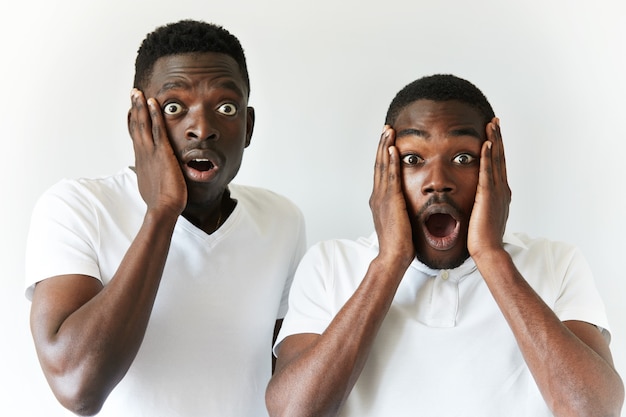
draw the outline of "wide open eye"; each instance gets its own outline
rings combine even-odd
[[[461,165],[468,165],[475,161],[475,157],[471,155],[466,153],[463,153],[458,155],[452,160],[455,162]]]
[[[182,112],[183,111],[183,107],[179,103],[173,102],[172,102],[165,104],[163,107],[163,112],[168,115],[176,115]]]
[[[238,109],[236,105],[232,103],[224,103],[219,106],[217,110],[220,113],[228,116],[232,116],[236,114]]]
[[[406,165],[413,166],[420,164],[423,160],[421,157],[415,154],[408,154],[402,156],[402,163]]]

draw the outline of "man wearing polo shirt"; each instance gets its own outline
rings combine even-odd
[[[290,294],[289,309],[275,347],[278,366],[265,394],[270,416],[421,416],[464,417],[619,416],[624,397],[623,383],[614,368],[609,347],[609,331],[605,310],[584,257],[574,246],[505,232],[511,193],[508,183],[499,121],[483,93],[467,81],[451,75],[435,75],[416,80],[399,92],[390,105],[376,156],[373,191],[370,202],[376,232],[366,239],[323,241],[310,249],[298,268]]]

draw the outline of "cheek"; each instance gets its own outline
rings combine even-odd
[[[479,175],[478,170],[467,172],[466,171],[465,175],[461,175],[458,180],[458,184],[465,189],[472,190],[474,193],[476,190],[478,185]]]
[[[172,147],[176,153],[182,149],[185,143],[184,134],[184,130],[181,128],[179,123],[173,123],[166,121],[165,124],[165,128],[167,136]]]
[[[420,190],[425,178],[425,171],[423,170],[408,168],[401,166],[401,175],[403,188],[414,191],[416,190]]]
[[[474,205],[475,199],[478,183],[478,174],[475,175],[468,173],[463,179],[458,182],[459,186],[460,194],[460,199],[459,203],[463,206],[464,211],[468,214],[472,211]]]
[[[415,215],[425,202],[428,196],[424,196],[421,191],[423,182],[423,175],[415,174],[410,175],[403,171],[402,180],[402,184],[403,192],[407,205],[408,210],[411,215]]]

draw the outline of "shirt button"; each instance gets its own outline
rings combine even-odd
[[[441,272],[441,277],[443,280],[447,280],[449,278],[449,274],[447,270],[445,270]]]

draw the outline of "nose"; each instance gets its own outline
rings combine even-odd
[[[451,167],[447,166],[443,160],[431,160],[429,164],[423,168],[425,170],[425,174],[422,186],[422,194],[443,193],[451,193],[456,189],[456,185],[450,172]]]
[[[185,131],[185,137],[189,140],[203,141],[208,140],[215,140],[219,139],[219,132],[216,128],[216,124],[214,118],[209,110],[202,107],[203,108],[189,109],[188,116],[189,123]]]

